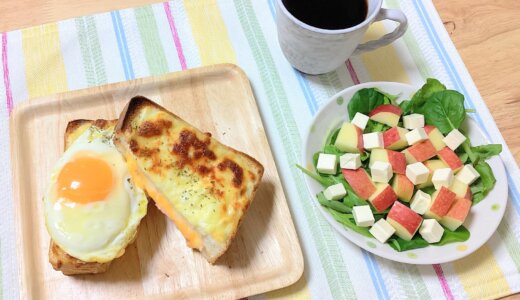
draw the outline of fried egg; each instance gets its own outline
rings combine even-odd
[[[70,255],[86,262],[108,262],[122,255],[126,246],[134,240],[140,220],[145,216],[148,202],[143,190],[134,186],[124,160],[112,143],[113,127],[102,129],[92,125],[74,141],[57,162],[52,172],[49,185],[44,198],[44,210],[46,226],[50,236],[58,246]]]

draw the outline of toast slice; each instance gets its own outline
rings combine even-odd
[[[186,239],[188,246],[199,251],[210,263],[214,263],[228,248],[236,234],[240,223],[253,199],[264,172],[263,166],[253,158],[241,152],[222,144],[212,137],[210,133],[204,133],[159,105],[144,97],[138,96],[131,99],[121,114],[115,130],[114,143],[125,158],[131,175],[136,185],[146,191],[156,204],[158,208],[170,218]]]
[[[63,250],[51,239],[49,249],[49,261],[55,270],[60,271],[65,275],[93,274],[102,273],[108,270],[111,262],[102,263],[94,262],[86,262],[72,256],[67,253]],[[101,129],[107,129],[116,125],[117,120],[103,120],[99,119],[94,121],[90,120],[76,120],[69,122],[65,131],[64,140],[64,146],[65,150],[80,136],[91,126],[95,126]]]

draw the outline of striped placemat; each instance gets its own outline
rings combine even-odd
[[[73,19],[2,34],[2,79],[0,85],[0,170],[0,183],[3,191],[0,196],[0,299],[14,299],[19,297],[19,288],[16,251],[10,171],[8,119],[13,106],[29,98],[223,62],[234,63],[244,69],[251,81],[278,166],[306,258],[305,274],[294,286],[254,297],[263,298],[308,298],[323,299],[376,298],[385,299],[420,298],[475,299],[494,298],[520,291],[520,171],[442,24],[431,2],[422,0],[385,0],[384,7],[403,9],[411,24],[404,37],[391,45],[351,59],[333,73],[317,76],[304,75],[291,68],[280,51],[276,37],[274,0],[263,1],[243,0],[186,0],[169,2]],[[428,266],[415,266],[387,261],[358,248],[333,231],[315,208],[306,189],[302,174],[292,166],[300,160],[304,135],[313,116],[329,97],[346,87],[366,81],[396,81],[419,86],[429,77],[434,77],[465,95],[467,107],[476,108],[475,118],[492,142],[504,144],[503,160],[508,172],[510,202],[504,220],[489,242],[471,256],[453,263]],[[366,39],[375,38],[393,29],[393,23],[379,22],[370,28]]]

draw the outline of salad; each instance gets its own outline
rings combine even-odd
[[[411,99],[397,103],[398,96],[388,94],[376,88],[367,88],[357,91],[348,104],[347,113],[349,121],[328,133],[322,149],[313,156],[314,171],[296,166],[323,186],[323,190],[316,195],[316,199],[335,220],[350,230],[387,244],[397,251],[403,251],[431,246],[440,246],[450,243],[467,241],[471,235],[463,224],[473,205],[481,202],[493,188],[496,182],[493,172],[485,160],[503,151],[500,144],[473,146],[461,126],[467,114],[475,111],[464,108],[464,96],[457,91],[449,90],[436,79],[428,79],[421,89],[416,92]]]

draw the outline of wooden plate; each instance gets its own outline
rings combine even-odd
[[[246,76],[237,66],[226,64],[114,84],[30,100],[15,108],[11,118],[11,148],[15,209],[21,280],[22,298],[35,299],[47,298],[92,299],[121,299],[151,297],[176,299],[189,298],[239,298],[288,286],[298,280],[303,271],[303,257],[278,174],[251,88]],[[42,200],[51,169],[63,151],[63,133],[68,122],[75,119],[116,118],[129,99],[136,95],[142,95],[152,99],[202,130],[210,132],[220,141],[254,157],[265,166],[264,178],[234,241],[227,253],[212,266],[198,253],[187,247],[184,239],[172,223],[152,205],[141,224],[136,242],[127,248],[125,255],[114,261],[106,273],[97,275],[65,276],[60,272],[54,271],[48,261],[49,235],[44,227]]]

